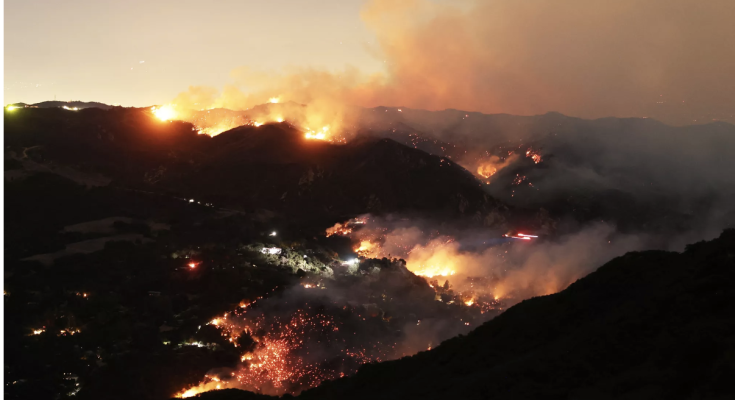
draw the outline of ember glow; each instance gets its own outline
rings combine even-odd
[[[536,164],[540,163],[542,161],[542,157],[539,151],[532,148],[529,148],[526,152],[526,157],[527,157],[531,158],[534,162]]]
[[[501,157],[493,155],[488,158],[481,159],[477,165],[476,169],[476,173],[480,178],[488,179],[495,175],[499,171],[508,166],[518,158],[517,154],[512,153],[506,157]],[[468,169],[471,165],[467,165]]]
[[[512,185],[515,186],[519,185],[525,181],[526,181],[527,177],[524,175],[516,174],[516,175],[512,182]]]
[[[206,375],[203,381],[195,387],[189,388],[175,395],[176,398],[189,398],[195,396],[200,393],[206,392],[207,391],[223,389],[229,387],[229,382],[223,381],[217,377],[213,377]]]
[[[229,381],[207,375],[200,384],[180,391],[176,396],[180,398],[190,397],[202,392],[219,388],[234,387],[264,394],[279,395],[286,393],[297,393],[307,388],[314,387],[325,380],[335,379],[355,372],[360,365],[369,362],[382,360],[393,349],[394,344],[376,345],[371,348],[353,347],[355,332],[347,330],[332,315],[317,311],[307,304],[302,308],[286,316],[264,315],[251,316],[246,312],[236,312],[213,320],[209,323],[221,330],[223,336],[235,344],[242,335],[252,338],[254,345],[243,350],[240,366]],[[327,359],[318,354],[334,354]],[[312,284],[304,284],[303,288],[314,288]]]

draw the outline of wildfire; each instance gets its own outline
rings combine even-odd
[[[151,110],[156,117],[162,121],[168,121],[172,120],[178,116],[175,110],[173,105],[166,105],[159,108],[153,107],[152,106]]]
[[[343,376],[347,373],[354,373],[359,365],[368,362],[381,360],[381,354],[392,346],[386,344],[384,348],[379,345],[369,349],[345,347],[346,339],[352,339],[352,332],[342,333],[339,323],[330,315],[314,311],[306,304],[303,309],[298,310],[285,318],[271,315],[261,315],[250,319],[245,311],[235,315],[228,320],[226,316],[214,319],[209,323],[220,329],[223,336],[228,337],[231,342],[243,335],[249,335],[255,343],[255,347],[244,351],[240,358],[242,363],[238,371],[232,373],[232,380],[228,382],[219,380],[219,378],[207,376],[196,386],[182,390],[174,396],[180,398],[191,397],[205,391],[235,386],[242,389],[262,393],[280,395],[286,393],[297,393],[304,389],[317,386],[321,382]],[[332,342],[337,343],[342,349],[336,359],[327,359],[309,356],[311,343],[319,347]],[[304,283],[305,288],[317,286]]]
[[[437,276],[446,277],[451,276],[455,274],[454,270],[450,268],[432,265],[427,267],[421,264],[417,269],[412,271],[415,275],[424,277],[428,278],[439,277]]]
[[[329,237],[336,234],[339,235],[347,236],[348,235],[352,232],[352,228],[344,225],[340,223],[336,223],[333,227],[327,228],[326,232],[326,236]]]
[[[352,233],[355,228],[364,225],[365,221],[362,219],[356,218],[347,221],[343,223],[337,223],[333,226],[326,229],[326,237],[329,237],[333,235],[339,235],[346,236]]]
[[[492,176],[497,172],[497,168],[494,167],[490,165],[484,164],[486,165],[480,165],[477,170],[478,175],[479,175],[485,178],[488,178]]]
[[[383,313],[379,304],[337,305],[335,309],[320,303],[316,306],[300,303],[296,312],[280,307],[261,308],[262,302],[243,300],[234,311],[214,316],[207,324],[216,327],[222,336],[241,350],[239,354],[240,364],[231,377],[223,377],[224,381],[217,381],[207,375],[197,386],[182,389],[176,396],[181,398],[194,396],[204,391],[233,387],[270,395],[296,394],[330,379],[335,379],[355,372],[361,364],[404,356],[406,349],[396,343],[365,342],[366,337],[358,338],[356,327],[368,323],[386,323],[392,316],[388,309]],[[457,324],[468,330],[482,320],[481,315],[494,316],[503,308],[498,295],[505,295],[485,277],[466,277],[466,267],[472,260],[460,250],[460,244],[449,236],[437,236],[426,245],[417,245],[410,239],[412,231],[398,231],[410,241],[405,253],[406,267],[415,274],[426,278],[436,297],[428,302],[438,301],[450,306],[446,308],[461,313],[455,320]],[[327,235],[354,235],[353,248],[359,255],[391,251],[394,256],[398,245],[384,241],[386,237],[384,228],[373,228],[373,218],[363,217],[336,224],[325,231]],[[314,279],[305,279],[299,284],[312,299],[314,290],[324,288],[322,282]],[[416,329],[431,329],[419,320]],[[362,260],[352,259],[343,263],[352,266]],[[513,234],[519,237],[531,238],[535,235]],[[360,227],[369,219],[371,226]],[[382,294],[384,301],[390,301],[386,294]]]
[[[205,379],[201,383],[194,387],[184,390],[174,396],[177,398],[189,398],[201,393],[212,390],[217,390],[222,389],[228,386],[228,382],[222,381],[216,377],[211,377],[205,374]]]
[[[370,255],[371,254],[373,249],[376,245],[371,242],[368,240],[362,240],[360,243],[359,247],[355,248],[354,250],[358,255],[366,257]]]
[[[501,157],[493,155],[488,158],[481,160],[476,170],[478,176],[487,179],[495,175],[499,171],[509,165],[518,158],[518,155],[511,152],[508,157]]]
[[[244,109],[232,109],[222,108],[223,104],[217,102],[199,105],[200,109],[196,110],[181,104],[172,103],[168,105],[151,109],[158,118],[165,121],[175,119],[191,123],[199,133],[214,136],[226,131],[243,126],[259,127],[265,124],[288,122],[291,126],[301,129],[307,139],[324,140],[336,143],[346,142],[345,138],[338,135],[345,123],[342,113],[332,108],[312,107],[304,107],[282,102],[282,97],[272,97],[266,102],[267,107],[256,107]]]
[[[314,131],[308,128],[307,129],[307,133],[306,131],[305,136],[307,139],[326,140],[327,136],[327,132],[329,131],[329,126],[325,126],[320,130]]]

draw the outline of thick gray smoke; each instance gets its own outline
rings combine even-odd
[[[730,160],[735,144],[735,126],[723,122],[679,127],[674,127],[649,119],[611,119],[585,120],[554,114],[531,117],[473,114],[450,110],[439,112],[387,109],[387,112],[365,112],[361,123],[375,134],[390,136],[413,145],[421,137],[427,151],[452,158],[486,183],[485,190],[494,197],[516,207],[547,210],[558,220],[569,220],[581,223],[596,221],[612,222],[624,231],[679,235],[692,231],[691,239],[713,238],[724,228],[735,225],[735,172]],[[685,242],[663,247],[680,250]]]

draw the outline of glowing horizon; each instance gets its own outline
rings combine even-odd
[[[194,3],[184,6],[172,0],[135,4],[81,0],[75,2],[43,4],[41,13],[33,0],[6,4],[5,103],[33,103],[54,99],[96,101],[133,107],[165,103],[198,110],[219,107],[240,111],[259,104],[292,102],[318,105],[323,109],[348,106],[374,107],[379,105],[430,110],[455,109],[493,114],[538,115],[553,111],[580,118],[645,117],[676,125],[735,120],[735,25],[730,20],[735,4],[729,0],[694,2],[688,0],[610,1],[598,0],[536,0],[531,7],[520,2],[465,0],[414,0],[406,3],[387,0],[324,0],[312,3],[285,0],[245,3]],[[64,36],[66,46],[50,46],[49,37]]]

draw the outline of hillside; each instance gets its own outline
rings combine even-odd
[[[545,208],[553,217],[572,219],[581,223],[601,220],[614,222],[621,230],[666,233],[696,230],[714,234],[735,223],[735,177],[729,165],[730,151],[735,145],[735,125],[722,122],[697,123],[689,126],[670,126],[648,118],[607,118],[592,120],[569,117],[556,113],[533,116],[494,115],[453,110],[432,111],[379,107],[362,111],[360,125],[364,133],[389,138],[424,151],[451,159],[479,176],[480,169],[493,172],[485,175],[486,191],[493,197],[513,206],[525,208]]]
[[[105,179],[112,185],[175,195],[243,210],[263,209],[289,216],[337,218],[367,212],[389,212],[411,210],[439,212],[454,216],[463,216],[481,221],[489,214],[499,214],[502,221],[507,215],[507,208],[484,193],[474,177],[452,161],[407,147],[389,139],[359,139],[343,145],[304,139],[303,133],[285,123],[238,127],[215,137],[197,134],[192,125],[182,122],[162,122],[154,119],[147,109],[89,109],[70,111],[59,109],[27,109],[6,117],[6,155],[23,165],[23,169],[46,167],[64,167]]]
[[[214,137],[204,158],[182,174],[187,181],[163,178],[162,184],[182,188],[176,190],[195,195],[216,203],[237,204],[253,208],[268,208],[282,210],[288,214],[348,215],[363,212],[385,212],[411,210],[442,212],[451,215],[484,215],[505,207],[484,194],[475,178],[465,170],[449,160],[407,147],[389,139],[372,139],[356,140],[345,145],[336,145],[325,142],[304,139],[301,132],[282,124],[237,128]]]
[[[717,240],[690,245],[682,254],[656,251],[633,253],[614,259],[560,293],[526,300],[468,334],[448,340],[436,348],[404,359],[365,366],[354,376],[327,383],[301,394],[300,399],[479,399],[483,398],[504,399],[532,398],[536,399],[691,398],[726,399],[733,393],[731,376],[735,370],[735,320],[735,230],[726,230]],[[200,397],[211,400],[220,399],[218,392],[211,392]],[[249,393],[239,397],[228,391],[226,399],[249,399]]]
[[[97,108],[106,110],[112,108],[113,106],[106,104],[98,102],[69,101],[43,101],[32,105],[33,107],[42,108],[59,108],[65,106],[71,108],[77,108],[81,109],[86,108]]]

